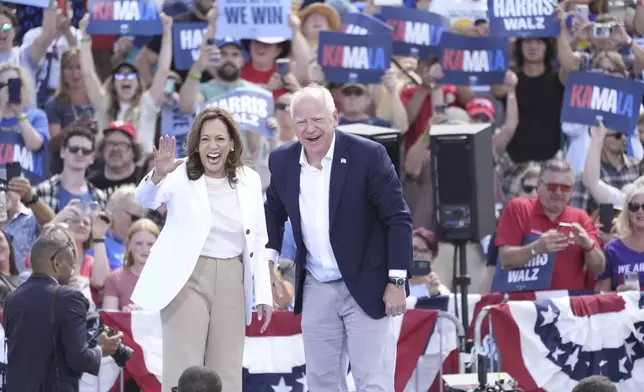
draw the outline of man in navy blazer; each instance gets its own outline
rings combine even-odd
[[[35,392],[75,392],[79,390],[79,383],[82,373],[98,375],[102,356],[114,354],[123,337],[120,333],[112,337],[107,337],[105,333],[100,336],[98,346],[90,349],[88,343],[87,315],[89,303],[82,293],[67,285],[74,273],[76,256],[71,235],[63,228],[53,228],[43,234],[32,247],[31,258],[33,273],[28,280],[6,298],[4,313],[4,326],[7,342],[6,391]]]
[[[396,338],[392,316],[401,316],[405,310],[407,272],[412,263],[412,221],[395,169],[383,146],[370,140],[335,130],[339,118],[330,92],[323,87],[312,85],[297,92],[291,100],[291,114],[295,123],[298,141],[278,148],[269,157],[271,180],[265,205],[270,260],[276,262],[281,248],[284,223],[290,217],[297,248],[296,263],[295,314],[302,313],[302,326],[307,372],[307,387],[313,391],[346,391],[347,355],[358,392],[393,391]]]

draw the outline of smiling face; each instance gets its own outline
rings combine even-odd
[[[210,177],[219,178],[225,177],[225,164],[231,151],[234,147],[234,142],[224,122],[219,119],[212,119],[204,122],[201,131],[198,150],[200,159],[203,165],[205,174]]]
[[[124,133],[119,131],[110,131],[105,134],[104,138],[103,159],[106,165],[112,168],[120,168],[129,164],[134,160],[134,146],[131,138]]]
[[[636,193],[631,199],[628,204],[628,214],[631,225],[634,231],[638,231],[639,232],[644,231],[644,193]]]
[[[74,136],[68,139],[67,145],[62,148],[60,154],[66,168],[76,172],[80,171],[84,172],[94,161],[94,155],[92,141],[85,137],[81,136]]]
[[[324,99],[320,94],[308,93],[305,93],[293,103],[293,116],[296,126],[296,135],[299,141],[303,146],[307,154],[316,162],[324,157],[330,148],[333,139],[335,128],[338,123],[338,112],[334,108],[332,112],[325,106]]]
[[[125,102],[129,102],[133,100],[137,92],[140,87],[136,70],[129,66],[122,66],[114,73],[113,77],[114,87],[119,101]]]

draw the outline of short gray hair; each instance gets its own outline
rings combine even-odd
[[[301,98],[306,96],[315,98],[323,102],[325,108],[330,116],[332,116],[336,109],[333,97],[328,89],[318,84],[312,83],[294,93],[291,100],[290,109],[290,114],[293,119],[295,107],[297,103]]]
[[[136,188],[132,185],[125,185],[118,188],[111,196],[107,204],[106,209],[109,212],[113,212],[121,208],[123,208],[128,201],[135,201],[135,194]]]
[[[556,157],[542,164],[539,178],[541,182],[545,182],[546,175],[550,172],[561,173],[569,173],[571,178],[574,183],[574,172],[571,166],[564,160],[558,157]]]

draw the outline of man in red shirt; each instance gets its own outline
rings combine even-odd
[[[497,230],[495,243],[499,248],[499,259],[503,267],[507,269],[518,268],[528,263],[539,254],[555,253],[553,272],[549,290],[580,290],[591,289],[594,284],[593,276],[604,272],[605,259],[600,247],[596,230],[592,221],[585,211],[568,205],[572,194],[574,175],[572,168],[562,160],[555,159],[546,163],[542,168],[537,188],[537,198],[515,198],[510,201],[503,211]],[[537,237],[536,241],[525,244],[525,239],[532,236]],[[560,223],[569,224],[560,227]]]

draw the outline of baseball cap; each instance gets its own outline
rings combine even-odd
[[[494,104],[489,99],[480,97],[475,97],[468,102],[466,106],[466,110],[470,117],[473,117],[477,115],[484,115],[488,117],[492,122],[495,117],[495,111]]]
[[[108,125],[104,131],[104,133],[115,131],[119,131],[122,132],[128,136],[133,140],[136,140],[137,133],[135,127],[130,123],[119,121],[113,121]]]
[[[239,49],[243,50],[244,48],[242,45],[241,41],[236,39],[232,37],[225,37],[225,38],[217,40],[216,43],[217,47],[220,48],[227,45],[234,45],[238,47]]]

